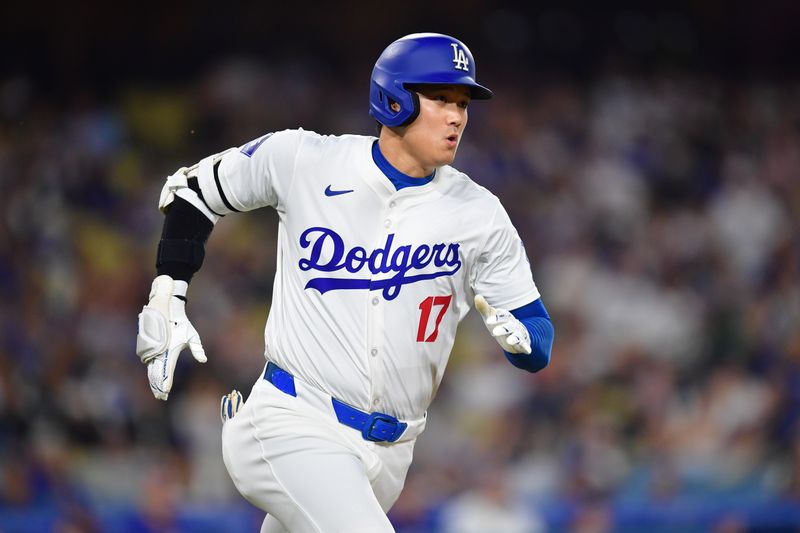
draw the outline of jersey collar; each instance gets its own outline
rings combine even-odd
[[[432,181],[436,173],[436,171],[425,177],[421,178],[412,177],[396,169],[385,157],[382,153],[379,146],[378,140],[375,140],[372,145],[371,152],[373,161],[394,186],[397,191],[407,187],[414,187],[424,185]]]

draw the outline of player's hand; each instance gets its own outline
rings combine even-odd
[[[243,398],[240,392],[234,389],[232,392],[224,396],[222,396],[220,404],[220,413],[223,424],[234,417],[241,408],[243,404]]]
[[[476,294],[474,301],[476,308],[481,315],[488,330],[504,350],[510,353],[521,354],[531,354],[531,343],[529,333],[526,327],[508,311],[490,306],[484,297]]]
[[[152,285],[149,302],[139,315],[136,351],[142,362],[146,364],[150,388],[157,399],[167,400],[173,381],[173,376],[178,358],[183,349],[188,347],[196,361],[203,363],[207,361],[198,333],[189,321],[185,313],[185,296],[188,285],[185,281],[176,281],[165,275],[156,277]]]

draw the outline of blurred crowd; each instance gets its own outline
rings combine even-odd
[[[536,280],[557,329],[552,362],[544,371],[531,375],[510,366],[473,312],[465,319],[403,493],[390,515],[399,532],[683,531],[793,531],[800,526],[800,85],[787,83],[744,83],[666,71],[636,76],[609,73],[590,82],[520,80],[492,86],[496,100],[475,105],[455,165],[500,197],[524,240]],[[196,80],[170,85],[132,84],[108,99],[91,93],[54,97],[25,77],[0,81],[0,531],[253,531],[263,517],[236,494],[220,458],[219,397],[233,387],[247,392],[263,366],[263,333],[275,268],[277,217],[269,209],[226,218],[217,225],[207,246],[206,264],[190,286],[187,308],[210,359],[203,367],[182,356],[169,402],[154,400],[135,350],[136,317],[147,297],[163,218],[155,205],[166,175],[209,154],[247,142],[268,131],[298,126],[324,133],[375,133],[367,114],[367,79],[295,63],[265,65],[238,59],[220,63]]]

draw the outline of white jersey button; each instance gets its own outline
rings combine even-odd
[[[372,304],[373,306],[377,306],[379,303],[379,299],[378,297],[374,297],[372,300]]]
[[[396,203],[395,201],[391,201],[389,204],[389,207],[392,208],[396,207]]]
[[[391,227],[392,223],[391,220],[387,219],[384,221],[384,225],[386,229],[387,228]]]
[[[376,348],[372,348],[371,350],[371,354],[373,357],[377,356],[378,352],[378,349]]]
[[[373,405],[377,406],[378,405],[380,404],[380,397],[376,397],[373,401]]]

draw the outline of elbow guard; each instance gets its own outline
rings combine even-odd
[[[215,225],[220,217],[212,212],[198,194],[199,188],[194,188],[190,186],[190,179],[196,182],[196,178],[190,178],[188,175],[192,168],[183,167],[172,175],[168,176],[160,194],[158,206],[160,211],[166,214],[177,197],[182,198],[192,205]]]
[[[190,167],[183,167],[173,174],[168,176],[160,194],[159,203],[159,209],[165,214],[177,196],[182,198],[192,205],[214,224],[225,214],[236,211],[229,203],[222,193],[219,184],[218,169],[223,157],[236,148],[232,148],[203,159],[198,163]],[[201,184],[216,183],[216,189],[204,185],[207,194],[212,196],[206,199],[201,188]],[[208,201],[222,206],[212,210]]]

